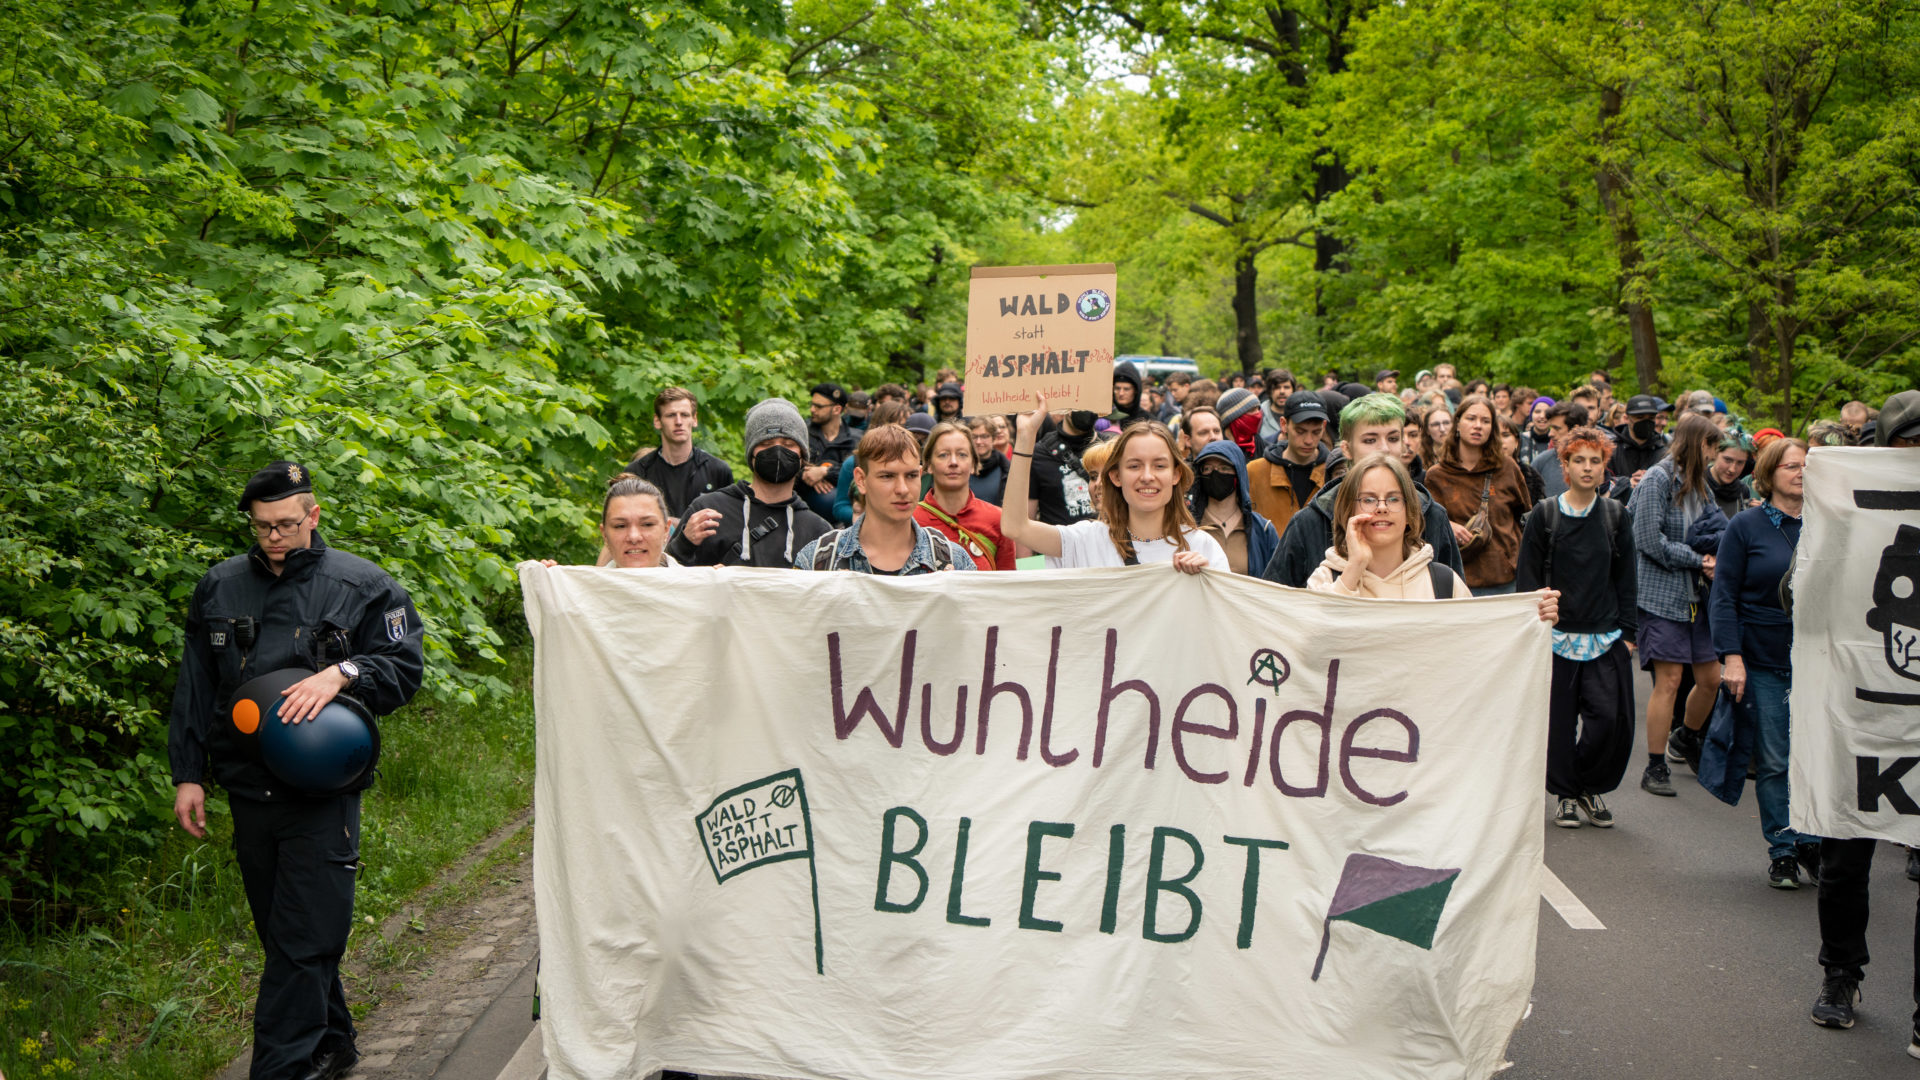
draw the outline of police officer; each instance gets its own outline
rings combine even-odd
[[[317,530],[320,514],[306,468],[281,460],[253,474],[239,501],[258,541],[246,554],[224,560],[207,573],[193,592],[169,728],[169,753],[179,823],[194,837],[206,837],[205,785],[210,776],[229,792],[236,854],[265,962],[255,1010],[252,1080],[320,1080],[345,1075],[359,1059],[338,970],[351,924],[360,824],[360,794],[372,771],[350,793],[316,797],[292,789],[267,770],[228,716],[234,690],[253,677],[291,667],[315,672],[284,691],[279,722],[298,723],[313,718],[338,695],[347,694],[378,716],[403,706],[420,686],[423,668],[422,625],[406,591],[371,561],[328,547]]]

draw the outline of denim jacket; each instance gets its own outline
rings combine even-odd
[[[834,553],[830,563],[831,568],[871,574],[876,573],[859,541],[860,530],[865,520],[864,516],[848,527],[822,536],[804,546],[795,557],[794,569],[813,570],[818,545],[828,541],[834,545]],[[970,571],[977,570],[972,556],[944,535],[912,522],[914,545],[907,561],[898,573],[902,576],[913,576],[935,572],[937,568],[934,549],[935,543],[947,545],[952,569]]]

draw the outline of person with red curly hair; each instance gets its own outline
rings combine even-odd
[[[1579,828],[1584,821],[1605,829],[1615,820],[1603,797],[1618,787],[1632,759],[1635,731],[1633,672],[1629,651],[1637,630],[1637,564],[1630,513],[1619,501],[1602,497],[1614,444],[1600,429],[1585,424],[1567,431],[1556,448],[1567,491],[1538,503],[1526,516],[1517,564],[1517,590],[1556,589],[1561,597],[1554,629],[1546,785],[1557,804],[1552,822],[1561,828]]]

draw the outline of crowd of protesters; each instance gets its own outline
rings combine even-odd
[[[811,389],[808,418],[783,398],[760,402],[745,418],[746,481],[693,443],[698,405],[690,391],[668,387],[654,402],[659,445],[637,455],[605,493],[600,564],[626,567],[737,565],[907,575],[950,570],[1009,571],[1025,558],[1051,569],[1169,563],[1186,574],[1214,570],[1345,596],[1425,600],[1532,592],[1553,632],[1546,780],[1552,824],[1567,829],[1616,824],[1608,799],[1634,765],[1634,660],[1650,677],[1639,785],[1654,796],[1675,797],[1672,766],[1686,764],[1725,799],[1753,779],[1770,886],[1794,890],[1809,876],[1819,885],[1824,981],[1811,1017],[1825,1027],[1851,1027],[1864,971],[1867,872],[1873,843],[1798,835],[1787,822],[1792,628],[1783,587],[1801,531],[1803,472],[1810,445],[1920,447],[1920,390],[1897,393],[1878,409],[1852,401],[1799,437],[1746,424],[1709,390],[1618,398],[1602,370],[1553,397],[1529,387],[1460,378],[1449,363],[1420,371],[1403,387],[1397,370],[1378,370],[1370,386],[1325,374],[1312,389],[1285,369],[1212,381],[1177,372],[1154,384],[1125,362],[1116,367],[1112,410],[964,416],[964,391],[951,370],[916,392],[894,383],[866,392],[824,382]],[[1752,747],[1751,762],[1711,754],[1708,723],[1735,725],[1712,742]],[[1920,882],[1920,854],[1909,853],[1908,876]],[[1911,1052],[1920,1058],[1920,1007]]]

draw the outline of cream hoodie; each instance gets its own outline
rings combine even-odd
[[[1386,577],[1377,576],[1370,570],[1364,572],[1360,590],[1356,593],[1345,586],[1342,576],[1348,563],[1332,546],[1328,548],[1323,562],[1311,575],[1306,586],[1309,590],[1348,596],[1372,598],[1430,600],[1435,599],[1428,568],[1433,558],[1432,546],[1424,543]],[[1453,598],[1465,598],[1472,595],[1467,584],[1456,572]]]

